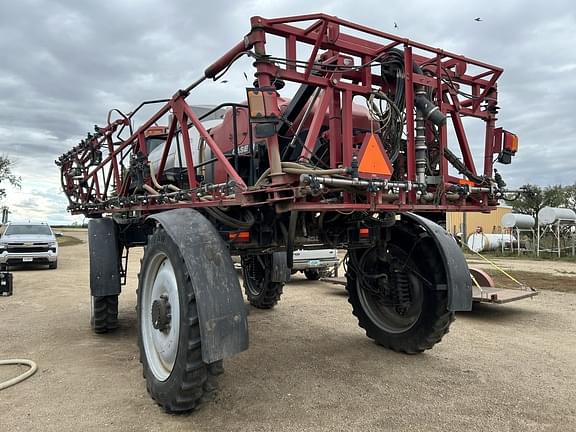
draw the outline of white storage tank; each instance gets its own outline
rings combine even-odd
[[[529,215],[523,214],[508,213],[502,217],[501,222],[502,227],[507,228],[530,229],[535,226],[535,218]]]
[[[576,224],[576,214],[572,209],[563,208],[543,207],[538,213],[539,225],[548,225],[553,224],[560,221],[560,224]]]
[[[475,252],[479,252],[491,250],[495,250],[501,247],[503,242],[510,242],[510,236],[501,234],[488,234],[480,232],[471,234],[468,238],[467,244],[470,249]],[[515,241],[514,237],[511,241]]]

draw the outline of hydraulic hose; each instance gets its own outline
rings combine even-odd
[[[162,190],[163,186],[159,183],[156,177],[154,165],[155,164],[151,163],[149,165],[151,179],[154,186],[157,190]],[[166,185],[167,188],[173,191],[180,191],[181,189],[174,185],[170,184]]]
[[[311,167],[294,162],[282,162],[282,167],[284,171],[289,174],[302,174],[325,175],[340,175],[348,173],[345,168],[325,169],[319,169]],[[270,170],[268,167],[263,173],[253,186],[260,186],[270,174]]]
[[[446,123],[446,117],[433,102],[429,100],[424,89],[424,86],[420,85],[416,85],[415,88],[416,91],[414,101],[415,106],[422,114],[425,120],[429,120],[435,125],[439,127]],[[413,61],[413,72],[423,75],[423,71],[417,63]]]
[[[471,172],[461,160],[451,151],[446,147],[444,150],[444,156],[450,163],[459,173],[464,175],[471,180],[476,183],[481,184],[483,183],[485,179]]]
[[[244,214],[248,220],[241,220],[231,217],[221,210],[215,207],[205,207],[204,210],[213,217],[220,221],[220,222],[233,228],[240,229],[248,229],[255,223],[255,219],[253,215],[250,211],[245,212]]]
[[[30,366],[28,370],[16,377],[0,383],[0,390],[2,390],[12,386],[28,378],[34,374],[37,370],[37,364],[33,361],[25,359],[9,359],[7,360],[0,360],[0,365],[21,365]]]

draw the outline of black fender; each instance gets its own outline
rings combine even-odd
[[[105,218],[90,219],[88,226],[88,236],[90,271],[90,285],[91,295],[97,297],[101,296],[118,295],[121,291],[120,259],[121,253],[117,226],[113,219],[107,217]]]
[[[438,252],[442,260],[446,276],[446,288],[448,291],[448,309],[452,311],[470,311],[472,308],[472,282],[468,266],[463,253],[453,237],[443,228],[430,220],[418,215],[411,213],[402,214],[402,218],[406,218],[421,226],[434,240]]]
[[[147,220],[153,220],[160,224],[178,247],[190,276],[197,303],[201,338],[202,356],[204,363],[212,363],[248,349],[248,329],[246,308],[238,278],[227,245],[210,221],[194,209],[185,208],[166,211],[149,216]]]

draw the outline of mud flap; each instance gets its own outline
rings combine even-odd
[[[113,219],[109,218],[90,219],[88,226],[89,260],[90,258],[90,285],[91,295],[96,297],[114,295],[120,294],[121,290],[120,265],[120,254],[117,229],[116,224]]]
[[[214,227],[203,215],[192,209],[177,209],[152,215],[148,218],[159,222],[178,247],[188,270],[196,298],[199,318],[202,347],[202,358],[205,363],[212,363],[248,349],[248,331],[246,310],[238,278],[227,246]]]
[[[434,240],[439,253],[442,259],[446,273],[448,296],[448,309],[452,311],[470,311],[472,308],[472,282],[468,266],[463,253],[452,236],[444,229],[435,223],[421,216],[411,213],[402,214],[402,218],[408,218],[424,228]]]
[[[271,282],[276,282],[285,283],[289,280],[291,275],[290,270],[287,265],[287,256],[286,252],[274,252],[272,255],[272,267],[270,279]]]

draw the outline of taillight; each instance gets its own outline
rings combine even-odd
[[[230,232],[228,233],[228,237],[231,242],[240,243],[249,243],[250,241],[250,232],[248,231],[238,231],[234,232]]]
[[[510,152],[514,155],[518,150],[518,136],[510,132],[506,131],[504,131],[504,138],[503,149]]]
[[[362,228],[359,228],[359,238],[361,239],[365,239],[369,238],[370,231],[369,233],[369,228],[364,227],[360,227]]]

